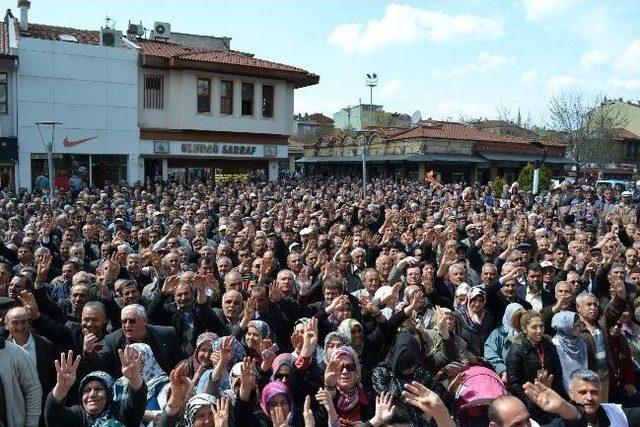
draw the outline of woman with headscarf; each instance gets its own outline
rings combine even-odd
[[[157,418],[165,404],[168,390],[169,378],[159,365],[154,356],[153,351],[148,344],[142,343],[135,343],[128,346],[128,347],[138,352],[142,364],[141,371],[141,375],[147,387],[147,399],[146,410],[143,419],[144,424],[151,422]],[[114,401],[121,402],[126,396],[128,388],[128,379],[123,376],[116,381],[114,387]]]
[[[270,337],[271,333],[269,326],[266,322],[259,320],[253,320],[248,323],[243,342],[246,354],[258,362],[262,361],[261,353],[262,351],[262,341]]]
[[[425,362],[429,372],[435,374],[449,364],[455,362],[464,365],[468,364],[467,351],[467,344],[455,331],[455,317],[452,311],[448,308],[437,306],[433,317],[435,324],[435,328],[431,329],[418,328],[427,349]]]
[[[553,315],[552,322],[552,327],[556,330],[556,334],[552,339],[559,357],[562,369],[563,383],[566,392],[569,393],[570,378],[574,371],[589,368],[589,360],[587,344],[581,333],[585,326],[576,313],[571,311],[562,311]]]
[[[324,371],[331,359],[331,356],[334,350],[338,348],[347,344],[346,338],[338,331],[329,332],[325,338],[323,347],[324,353],[324,359],[320,367]]]
[[[487,339],[495,327],[494,317],[485,307],[486,298],[484,289],[479,286],[474,286],[469,291],[465,305],[456,310],[456,320],[455,324],[456,332],[460,337],[466,341],[468,350],[472,355],[481,358],[484,354],[484,344]]]
[[[212,346],[214,354],[217,355],[218,362],[209,369],[203,373],[196,387],[196,392],[201,393],[205,392],[216,396],[227,393],[230,397],[233,393],[228,393],[228,390],[233,389],[233,368],[242,361],[246,354],[243,346],[234,336],[221,337],[214,341]]]
[[[518,334],[520,317],[524,312],[524,308],[519,303],[509,303],[506,308],[502,320],[502,324],[495,329],[489,336],[484,346],[484,358],[492,365],[494,369],[503,379],[506,383],[506,359],[509,348],[512,342],[512,338]]]
[[[75,382],[80,358],[73,359],[72,350],[66,355],[62,353],[60,361],[56,360],[57,382],[47,399],[44,411],[45,422],[49,426],[81,427],[116,426],[136,426],[140,424],[145,411],[147,389],[140,372],[141,368],[141,362],[138,355],[128,349],[120,353],[123,375],[128,381],[127,397],[119,405],[115,405],[113,399],[113,378],[107,373],[100,371],[95,371],[89,374],[82,379],[79,387],[81,404],[68,407],[64,405],[68,391]]]
[[[213,352],[213,343],[218,337],[214,332],[204,332],[198,336],[194,352],[190,357],[186,359],[188,368],[187,376],[196,383],[198,382],[200,377],[204,371],[212,367],[212,363],[211,356]]]
[[[385,361],[374,369],[372,377],[373,387],[377,394],[387,391],[392,394],[394,404],[396,408],[394,417],[389,422],[393,424],[404,423],[412,427],[425,426],[425,421],[420,410],[408,404],[403,398],[404,385],[416,380],[439,395],[450,409],[452,398],[443,385],[434,379],[422,365],[421,361],[423,357],[419,350],[419,344],[414,336],[406,332],[401,332],[397,336],[393,345]]]
[[[333,351],[331,357],[330,362],[325,373],[325,377],[324,382],[327,389],[332,395],[338,419],[343,423],[349,422],[350,423],[363,422],[369,419],[373,414],[373,408],[361,382],[362,378],[362,374],[358,357],[354,350],[348,346],[341,346]]]

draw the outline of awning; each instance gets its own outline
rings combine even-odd
[[[500,162],[498,161],[507,162],[511,162],[518,163],[529,162],[533,163],[542,159],[542,155],[538,154],[529,154],[507,153],[484,153],[480,155],[490,161]],[[571,160],[565,157],[555,156],[547,156],[545,159],[545,163],[554,164],[567,164],[572,162]]]
[[[295,163],[362,163],[362,155],[356,155],[354,156],[307,156],[295,161]],[[367,163],[403,162],[411,155],[367,155],[365,158]]]
[[[430,154],[418,155],[414,155],[410,156],[407,160],[413,162],[441,163],[462,164],[471,164],[488,163],[484,158],[478,156],[461,154],[446,154],[432,153]]]

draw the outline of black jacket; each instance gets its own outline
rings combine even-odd
[[[515,396],[522,400],[527,406],[532,417],[540,423],[551,421],[547,415],[538,407],[528,399],[523,390],[522,386],[527,382],[533,382],[537,377],[538,371],[544,369],[553,375],[553,379],[552,388],[564,396],[564,390],[562,382],[563,374],[560,362],[555,346],[547,335],[543,336],[541,343],[542,354],[544,354],[544,364],[541,363],[541,358],[532,343],[521,332],[514,340],[509,349],[506,360],[507,384],[510,392]]]
[[[157,361],[164,372],[170,372],[177,364],[183,358],[180,350],[180,343],[173,327],[147,325],[147,338],[146,343],[150,346]],[[121,376],[121,369],[120,360],[117,353],[118,349],[124,349],[128,342],[123,333],[122,328],[111,333],[104,338],[105,347],[99,352],[99,356],[106,369],[115,377]]]

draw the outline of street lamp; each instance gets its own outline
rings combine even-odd
[[[53,146],[55,130],[56,125],[61,125],[61,122],[53,121],[39,121],[34,123],[36,124],[42,142],[46,150],[47,156],[48,165],[49,185],[49,203],[52,204],[54,195],[54,179],[53,150]],[[45,141],[42,131],[43,126],[45,129],[50,126],[51,132],[51,139]]]
[[[366,74],[366,86],[368,86],[370,90],[369,118],[369,124],[372,125],[373,123],[372,117],[373,109],[373,105],[372,96],[373,88],[378,85],[378,77],[376,73],[371,74]],[[366,178],[366,148],[368,144],[368,138],[365,137],[363,141],[362,154],[362,165],[363,187],[363,200],[366,196],[366,185],[367,187]]]

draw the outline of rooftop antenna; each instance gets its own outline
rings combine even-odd
[[[108,29],[115,29],[115,27],[116,21],[109,17],[108,14],[107,14],[105,18],[105,28]]]

